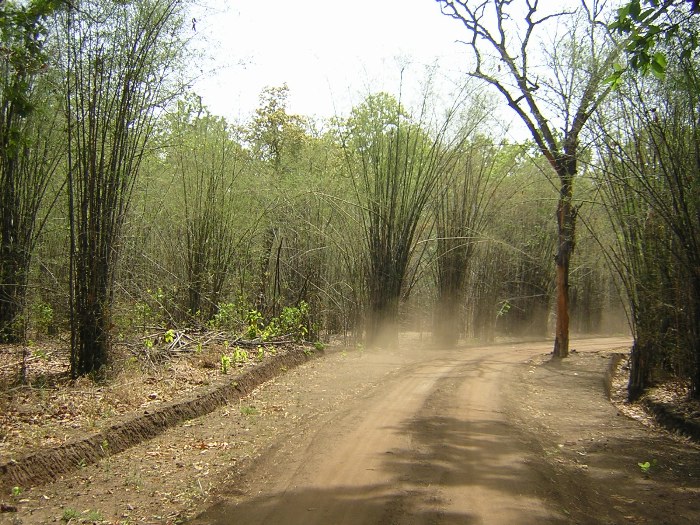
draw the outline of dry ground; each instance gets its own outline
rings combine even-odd
[[[266,518],[283,511],[287,523],[313,523],[329,501],[337,523],[369,516],[367,523],[507,523],[507,511],[496,503],[505,496],[519,517],[526,511],[537,523],[700,523],[700,454],[693,444],[626,417],[604,397],[602,381],[611,352],[625,348],[622,340],[581,341],[572,345],[580,350],[561,363],[547,360],[548,344],[528,344],[437,350],[416,339],[397,351],[328,349],[325,357],[309,362],[261,386],[248,397],[93,465],[87,465],[53,482],[0,495],[0,502],[18,511],[0,513],[0,523],[232,523],[235,511],[249,518],[244,523],[276,523]],[[135,365],[105,386],[83,381],[69,387],[55,387],[56,376],[46,375],[46,381],[6,392],[1,412],[0,457],[14,456],[33,447],[52,446],[78,434],[101,428],[117,416],[186,394],[220,376],[218,361],[220,348],[143,369]],[[376,463],[362,466],[351,446],[360,441],[376,442],[382,454],[369,447],[363,454]],[[461,487],[480,488],[481,501],[462,496]],[[343,474],[328,490],[330,477],[355,463],[354,475]],[[454,403],[454,398],[467,400],[467,412]],[[60,351],[48,349],[48,363]],[[291,500],[298,514],[286,513]]]

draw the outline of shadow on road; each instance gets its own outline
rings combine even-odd
[[[477,522],[476,517],[462,513],[451,513],[433,509],[424,509],[420,508],[424,498],[418,491],[396,491],[396,487],[391,484],[386,485],[358,487],[344,487],[332,489],[298,489],[259,498],[247,499],[239,503],[226,502],[215,505],[192,521],[192,524],[224,525],[243,524],[250,525],[263,524],[307,525],[394,524],[424,524],[469,525]]]

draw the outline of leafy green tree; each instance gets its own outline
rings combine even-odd
[[[635,341],[631,358],[631,374],[628,394],[634,400],[653,382],[655,374],[661,369],[688,377],[691,381],[691,395],[697,398],[700,394],[700,199],[697,174],[700,169],[697,152],[700,147],[700,138],[697,127],[700,85],[696,60],[676,55],[668,66],[666,82],[631,77],[618,95],[617,104],[602,116],[604,134],[605,169],[601,184],[609,204],[608,208],[617,234],[612,259],[622,279],[631,308],[631,318]]]
[[[557,235],[556,228],[551,219],[552,204],[558,198],[553,174],[549,179],[541,175],[548,172],[546,159],[542,158],[531,144],[509,146],[515,159],[509,175],[499,189],[503,203],[499,209],[498,220],[489,225],[485,232],[490,244],[487,254],[494,258],[495,262],[481,260],[480,264],[489,269],[490,277],[495,283],[485,287],[492,294],[486,311],[493,317],[484,321],[493,323],[495,332],[517,337],[528,336],[545,337],[548,333],[548,322],[553,300],[553,291],[552,273],[554,262],[551,254],[556,251]]]
[[[251,147],[258,176],[257,191],[261,194],[259,207],[265,211],[258,234],[259,238],[258,286],[256,307],[269,317],[277,317],[285,297],[285,281],[291,269],[285,268],[290,245],[295,243],[302,231],[301,225],[289,221],[290,216],[295,214],[295,196],[302,192],[303,183],[300,179],[313,179],[304,164],[304,157],[310,138],[307,133],[309,123],[303,118],[287,111],[289,88],[284,86],[264,88],[260,96],[260,105],[247,128],[247,139]],[[296,286],[290,283],[293,290]]]
[[[287,112],[289,89],[284,83],[282,86],[268,87],[263,90],[260,96],[260,106],[256,111],[248,133],[248,140],[253,146],[255,153],[260,159],[271,162],[275,171],[279,176],[283,168],[283,161],[298,154],[304,138],[306,124],[302,118],[296,115],[292,115]]]
[[[246,167],[247,156],[235,137],[235,131],[222,118],[211,115],[196,97],[192,96],[178,103],[178,111],[169,119],[168,138],[171,144],[167,151],[167,171],[176,174],[180,186],[179,199],[169,204],[178,223],[172,225],[173,231],[178,232],[173,242],[184,257],[179,265],[185,269],[186,301],[183,310],[191,316],[200,316],[207,321],[215,315],[237,254],[238,247],[249,232],[242,231],[246,223],[241,208],[241,193],[238,188],[239,180]]]
[[[338,261],[333,257],[344,248],[335,235],[344,221],[342,215],[338,215],[332,201],[338,196],[341,188],[338,178],[339,167],[337,146],[329,135],[309,130],[301,142],[297,160],[288,166],[288,172],[273,185],[278,196],[274,213],[279,219],[280,264],[275,264],[275,282],[279,284],[279,295],[284,305],[300,305],[302,301],[308,303],[310,314],[314,319],[311,326],[321,323],[317,316],[332,312],[343,319],[347,314],[340,311],[338,292],[340,283],[347,284],[349,280],[343,275],[338,282],[331,277],[332,267]]]

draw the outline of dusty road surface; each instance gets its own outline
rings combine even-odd
[[[304,367],[256,394],[260,406],[270,406],[284,398],[299,407],[328,404],[329,409],[270,447],[250,468],[213,491],[218,500],[191,522],[197,524],[439,524],[653,523],[695,523],[700,514],[697,503],[700,456],[691,445],[675,442],[621,416],[603,395],[602,375],[610,350],[624,348],[630,341],[624,338],[573,341],[574,355],[562,363],[544,363],[544,354],[550,351],[550,343],[531,343],[438,350],[414,343],[394,352],[374,350],[322,358],[311,376]],[[653,459],[660,457],[658,463],[677,460],[681,465],[665,464],[666,481],[643,476],[636,462]],[[674,477],[685,467],[680,480]],[[301,384],[293,385],[297,374]]]
[[[323,356],[288,371],[256,389],[251,395],[96,463],[84,466],[48,484],[20,488],[19,494],[0,494],[0,503],[9,503],[17,512],[0,512],[0,525],[69,524],[151,525],[444,524],[644,524],[695,525],[700,522],[700,449],[695,445],[622,415],[604,394],[603,380],[612,352],[628,350],[627,338],[574,339],[570,358],[551,361],[551,342],[509,344],[444,350],[431,348],[427,340],[405,336],[398,351],[331,348]]]

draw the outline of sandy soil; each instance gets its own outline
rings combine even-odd
[[[366,350],[334,350],[265,384],[244,400],[171,430],[161,436],[47,485],[22,489],[21,494],[0,498],[18,511],[0,514],[0,523],[74,523],[309,524],[636,523],[700,523],[700,450],[695,446],[623,416],[605,397],[602,383],[610,353],[628,344],[623,338],[573,341],[576,352],[565,361],[549,361],[550,342],[437,350],[420,341],[410,341],[396,351]],[[646,471],[638,465],[650,462]]]

